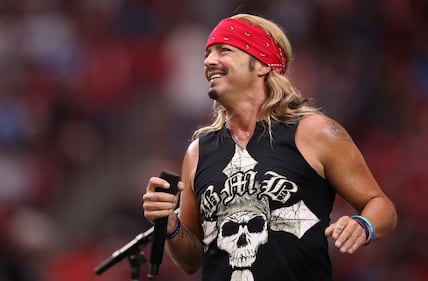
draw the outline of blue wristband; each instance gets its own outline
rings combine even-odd
[[[362,216],[358,215],[351,216],[351,218],[355,220],[362,226],[366,233],[366,243],[364,244],[369,244],[369,243],[374,241],[375,237],[375,230],[373,226],[370,221],[366,218]]]
[[[175,237],[179,232],[181,227],[181,223],[178,216],[176,214],[176,221],[175,226],[172,232],[166,234],[165,238],[168,240],[169,240]]]

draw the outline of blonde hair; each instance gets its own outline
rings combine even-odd
[[[287,77],[274,71],[270,71],[265,78],[265,84],[267,91],[267,99],[262,105],[259,112],[260,116],[268,130],[270,136],[272,136],[271,128],[272,120],[287,124],[294,124],[304,115],[315,113],[320,113],[319,109],[315,108],[309,99],[303,98],[299,91],[295,88]],[[292,57],[292,51],[290,43],[283,30],[276,24],[268,20],[258,16],[246,14],[236,14],[230,18],[244,20],[260,27],[276,41],[282,50],[286,59],[285,74],[287,74]],[[215,101],[211,115],[212,119],[211,124],[200,128],[195,131],[192,139],[198,138],[201,134],[220,130],[226,121],[231,117],[224,107]]]

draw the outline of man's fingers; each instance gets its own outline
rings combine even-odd
[[[343,253],[353,253],[364,243],[365,239],[365,234],[363,229],[356,223],[350,220],[347,225],[338,236],[335,242],[335,246]]]

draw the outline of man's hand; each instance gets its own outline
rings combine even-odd
[[[366,235],[364,230],[355,220],[348,216],[343,216],[337,220],[337,222],[333,223],[325,229],[325,235],[328,237],[332,237],[335,241],[334,245],[343,253],[347,253],[351,254],[355,252],[359,248],[366,243]]]

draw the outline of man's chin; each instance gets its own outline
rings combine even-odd
[[[214,88],[209,88],[208,93],[208,95],[211,99],[216,100],[217,100],[219,96],[217,92]]]

